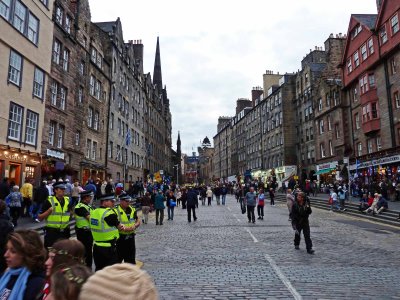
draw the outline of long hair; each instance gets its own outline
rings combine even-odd
[[[23,265],[31,271],[43,270],[46,257],[46,251],[40,236],[36,231],[32,230],[19,230],[9,234],[8,240],[12,245],[17,253],[23,257]]]
[[[53,265],[51,269],[51,275],[57,271],[64,268],[69,267],[73,265],[80,264],[84,264],[85,250],[84,246],[79,240],[72,240],[64,239],[56,242],[53,245],[49,250],[50,251],[56,254],[53,260]]]

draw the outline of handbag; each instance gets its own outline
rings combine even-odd
[[[328,200],[328,204],[330,205],[333,204],[333,198],[330,196]]]
[[[170,203],[170,207],[175,207],[176,205],[176,201],[173,201],[171,198]]]

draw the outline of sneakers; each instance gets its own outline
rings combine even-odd
[[[298,250],[300,249],[298,245],[295,245],[295,249]]]
[[[306,253],[310,254],[314,254],[315,251],[312,249],[306,251],[308,252]]]

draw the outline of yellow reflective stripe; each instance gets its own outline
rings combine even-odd
[[[115,230],[115,228],[111,228],[113,227],[106,229],[97,229],[91,228],[92,231],[95,232],[103,233],[110,232]]]

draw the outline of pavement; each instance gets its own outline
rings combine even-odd
[[[227,206],[216,206],[214,201],[212,207],[200,206],[197,211],[198,221],[187,223],[186,212],[177,206],[173,222],[165,220],[163,226],[156,226],[153,213],[148,224],[140,226],[136,240],[138,259],[144,262],[143,268],[153,277],[161,299],[400,299],[400,286],[398,282],[400,275],[400,250],[399,228],[364,221],[358,218],[316,209],[310,217],[311,235],[316,252],[313,256],[306,253],[303,238],[300,245],[300,250],[295,250],[293,244],[294,235],[288,220],[286,204],[280,203],[275,206],[266,205],[264,220],[249,225],[246,216],[241,214],[239,206],[233,196],[228,196]]]

